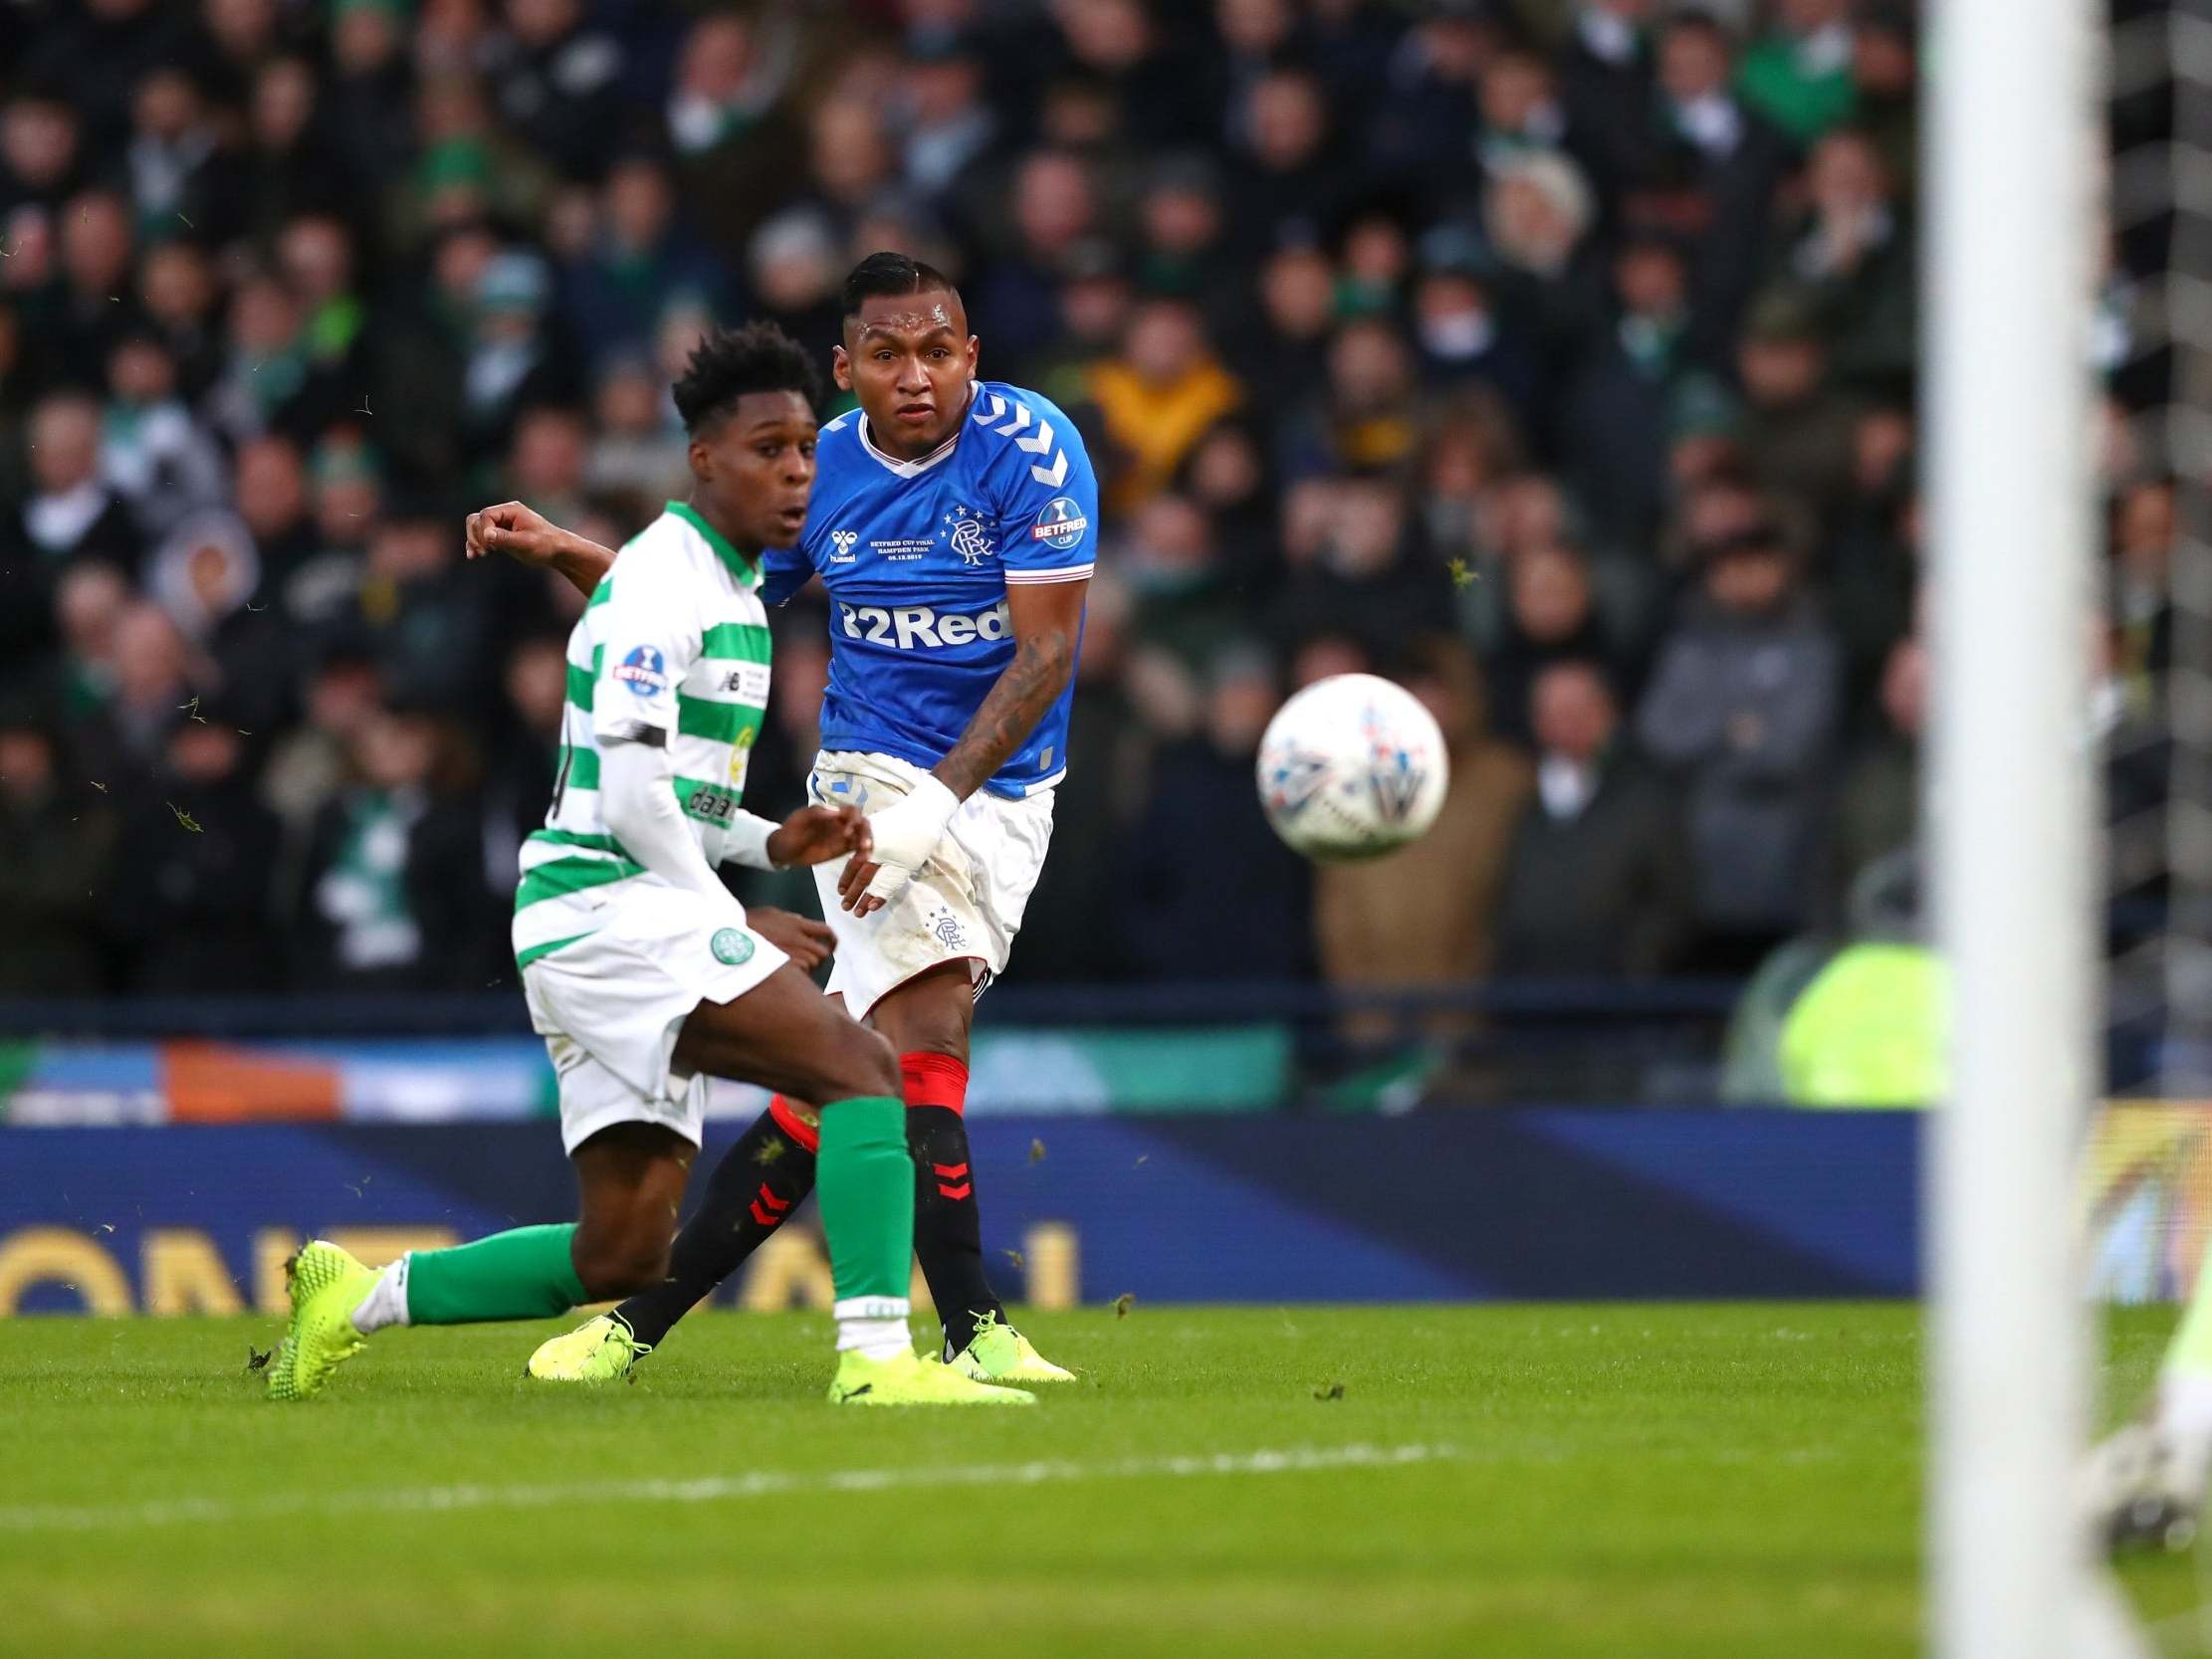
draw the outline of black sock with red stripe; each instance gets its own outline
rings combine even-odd
[[[642,1344],[658,1345],[677,1322],[735,1271],[790,1215],[814,1186],[818,1136],[813,1126],[777,1096],[765,1114],[726,1151],[709,1178],[701,1205],[673,1241],[668,1279],[622,1303],[616,1312]]]
[[[945,1055],[917,1052],[901,1056],[909,1144],[917,1163],[916,1252],[944,1329],[946,1357],[969,1345],[978,1317],[1003,1316],[1003,1308],[992,1288],[983,1260],[979,1208],[964,1117],[968,1069],[963,1062]]]

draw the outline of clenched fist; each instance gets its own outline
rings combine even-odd
[[[474,560],[498,551],[524,565],[544,567],[552,564],[557,554],[566,549],[570,536],[520,501],[510,501],[470,514],[466,522],[466,556]]]

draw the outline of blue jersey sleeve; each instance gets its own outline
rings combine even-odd
[[[774,607],[784,605],[802,588],[814,573],[812,563],[803,550],[795,548],[768,548],[761,554],[762,580],[760,596],[765,606]]]
[[[994,463],[999,487],[997,507],[1003,530],[1000,558],[1008,585],[1082,580],[1092,575],[1099,524],[1098,486],[1084,444],[1072,421],[1053,404],[1032,395],[1007,400],[1003,418],[993,421],[990,430],[1008,441]]]

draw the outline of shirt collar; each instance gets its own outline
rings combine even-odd
[[[738,582],[746,586],[758,585],[759,575],[755,564],[720,532],[689,503],[670,500],[666,504],[666,511],[690,524],[705,541]]]
[[[1555,820],[1578,819],[1596,794],[1599,774],[1596,762],[1577,760],[1557,751],[1545,753],[1538,763],[1537,780],[1541,801],[1548,815]]]
[[[967,402],[963,406],[962,417],[944,443],[926,457],[912,461],[902,460],[888,454],[873,443],[869,420],[864,411],[859,414],[858,434],[865,452],[892,473],[902,478],[915,477],[934,468],[950,457],[959,441],[969,408],[973,405],[977,391],[977,383],[971,380]]]
[[[1638,39],[1635,27],[1615,13],[1587,9],[1579,16],[1578,31],[1583,42],[1592,54],[1608,64],[1619,67],[1633,63],[1637,53]]]

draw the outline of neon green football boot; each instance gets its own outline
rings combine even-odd
[[[1043,1358],[1028,1341],[994,1314],[976,1315],[974,1336],[969,1346],[946,1361],[947,1365],[978,1381],[1026,1384],[1076,1381],[1072,1372]]]
[[[268,1393],[273,1400],[302,1400],[319,1393],[336,1367],[359,1350],[365,1340],[351,1323],[351,1315],[377,1283],[378,1274],[332,1243],[320,1240],[309,1242],[286,1266],[293,1311],[290,1327],[269,1369]]]
[[[637,1359],[652,1351],[652,1345],[639,1343],[627,1325],[610,1314],[593,1317],[575,1330],[545,1342],[532,1355],[525,1368],[526,1377],[542,1380],[591,1383],[610,1382],[630,1376]]]
[[[831,1403],[862,1405],[1032,1405],[1035,1397],[1022,1390],[984,1384],[943,1363],[909,1351],[887,1359],[869,1359],[854,1350],[839,1354],[839,1368],[827,1394]]]

